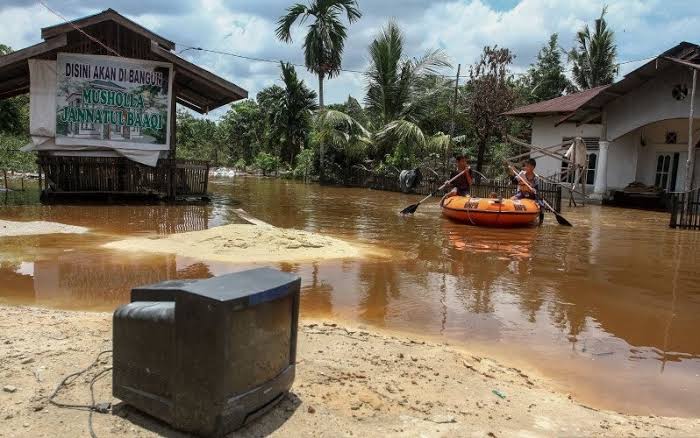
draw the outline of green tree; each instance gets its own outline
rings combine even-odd
[[[276,172],[279,168],[281,164],[279,157],[265,152],[259,152],[255,158],[253,163],[256,168],[263,172],[264,177],[269,173]]]
[[[347,36],[347,27],[342,23],[341,14],[345,14],[350,24],[360,19],[362,15],[357,4],[356,0],[310,0],[308,4],[298,3],[287,9],[287,13],[279,19],[276,34],[279,39],[288,43],[292,41],[291,28],[298,19],[300,25],[312,17],[313,22],[309,24],[303,47],[305,55],[305,64],[308,70],[318,76],[319,82],[319,100],[320,108],[324,107],[323,81],[325,77],[332,78],[340,73],[345,40]]]
[[[370,66],[366,74],[368,84],[365,102],[368,110],[379,128],[375,136],[375,147],[378,158],[394,153],[394,159],[403,166],[406,157],[412,157],[415,149],[425,146],[425,136],[418,123],[429,112],[434,103],[437,89],[426,89],[422,83],[428,76],[435,75],[439,69],[450,66],[446,56],[441,50],[428,50],[422,57],[415,59],[404,56],[404,39],[401,30],[394,21],[390,21],[373,41],[369,49]]]
[[[466,106],[477,145],[477,152],[476,171],[482,171],[485,161],[486,154],[489,144],[502,138],[507,129],[508,120],[500,114],[512,108],[516,100],[513,78],[509,68],[514,58],[509,49],[486,46],[479,61],[470,67]]]
[[[299,79],[294,68],[291,64],[281,63],[282,79],[284,86],[284,93],[277,97],[281,99],[272,106],[276,109],[271,115],[271,135],[280,140],[279,156],[292,165],[296,155],[306,143],[311,127],[312,112],[317,109],[316,98],[316,93],[306,87],[303,80]]]
[[[177,113],[177,158],[200,160],[209,160],[215,165],[229,165],[231,160],[222,140],[218,127],[215,122],[207,119],[199,118],[195,118],[190,112],[181,109]]]
[[[34,172],[37,170],[35,154],[22,152],[18,150],[30,140],[23,136],[14,135],[9,133],[4,133],[0,132],[0,171],[3,175],[3,187],[7,188],[8,181],[7,176],[7,171],[16,172]]]
[[[315,121],[315,127],[312,139],[314,145],[324,144],[328,146],[328,159],[326,163],[327,168],[325,174],[333,182],[342,182],[344,176],[350,169],[352,165],[361,162],[366,156],[367,150],[371,143],[369,131],[350,115],[329,108],[325,111],[319,113]]]
[[[607,7],[604,7],[599,18],[595,20],[594,28],[592,32],[587,24],[577,33],[575,47],[569,52],[569,58],[573,63],[572,75],[577,85],[584,90],[612,83],[617,73],[617,66],[615,62],[617,50],[614,38],[614,32],[609,28],[605,19]]]
[[[283,110],[283,105],[285,97],[285,89],[276,84],[261,90],[257,95],[257,99],[261,114],[261,118],[260,122],[265,128],[265,132],[264,139],[261,150],[279,156],[281,149],[281,139],[275,135],[272,128],[280,116],[279,115]]]
[[[558,42],[558,36],[556,33],[551,35],[548,43],[539,52],[535,63],[531,65],[526,75],[530,85],[530,101],[542,101],[551,99],[562,96],[565,91],[572,89],[572,85],[568,78],[564,75],[564,67],[561,60],[561,54]]]
[[[251,163],[254,157],[262,150],[266,140],[266,133],[268,126],[264,119],[260,105],[254,100],[245,100],[243,102],[233,105],[219,123],[220,134],[225,145],[232,160],[243,160],[244,163]]]
[[[370,123],[369,118],[365,110],[358,101],[357,99],[349,95],[345,103],[337,104],[332,104],[327,106],[328,109],[332,109],[346,114],[351,117],[357,122],[364,127],[368,128]]]
[[[313,149],[308,148],[301,151],[296,158],[296,165],[294,169],[293,174],[295,178],[303,180],[307,182],[313,173],[315,158],[315,154]]]
[[[10,133],[16,135],[27,135],[29,128],[29,100],[27,94],[6,99],[0,99],[0,132]],[[12,48],[4,44],[0,44],[0,57],[13,52]]]

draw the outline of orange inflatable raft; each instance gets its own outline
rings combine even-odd
[[[498,198],[482,198],[467,196],[447,196],[442,199],[441,206],[443,215],[455,221],[467,224],[489,227],[517,227],[530,225],[536,221],[540,214],[540,208],[536,201],[528,199],[517,200]]]

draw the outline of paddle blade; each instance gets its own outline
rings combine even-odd
[[[558,213],[554,212],[555,216],[556,219],[559,224],[564,226],[573,227],[573,226],[571,223]]]
[[[413,214],[414,214],[420,204],[418,202],[417,204],[413,204],[401,210],[400,214],[404,215]]]

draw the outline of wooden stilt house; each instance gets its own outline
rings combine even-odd
[[[65,195],[81,196],[150,195],[172,199],[179,197],[204,196],[207,191],[208,163],[176,159],[176,103],[202,114],[248,96],[246,90],[178,56],[175,52],[175,43],[156,34],[108,8],[100,13],[40,30],[43,42],[0,57],[0,99],[30,93],[30,134],[33,141],[23,149],[37,152],[40,171],[43,175],[42,196],[56,198]]]

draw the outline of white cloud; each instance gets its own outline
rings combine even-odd
[[[604,3],[609,3],[608,20],[616,35],[620,60],[639,59],[657,54],[684,40],[694,42],[700,41],[700,14],[693,14],[697,6],[695,0],[597,0],[573,2],[568,0],[522,0],[510,8],[504,8],[501,0],[359,0],[364,17],[350,27],[344,58],[344,68],[358,70],[366,68],[366,48],[382,25],[392,16],[398,20],[406,34],[408,56],[418,56],[429,48],[441,47],[450,55],[454,63],[462,63],[463,69],[478,58],[484,45],[497,45],[510,48],[516,55],[514,71],[524,71],[553,32],[559,33],[561,46],[571,48],[576,29],[596,19]],[[130,18],[176,42],[255,57],[303,63],[302,43],[304,28],[295,29],[293,44],[284,44],[275,38],[276,21],[293,0],[169,0],[160,4],[128,0],[125,4]],[[187,50],[183,56],[248,89],[252,97],[261,89],[279,80],[279,67],[274,63],[257,62],[228,56]],[[0,7],[0,42],[18,48],[40,42],[40,27],[60,23],[59,19],[38,5],[21,8],[19,0],[7,0]],[[344,73],[326,83],[326,101],[343,102],[350,93],[361,100],[364,94],[363,76],[352,73]],[[78,8],[75,0],[47,0],[51,6],[72,19],[98,11],[114,4],[106,1],[90,3],[92,9]],[[300,67],[300,74],[314,90],[318,80]],[[639,65],[631,62],[621,67],[623,73]]]

